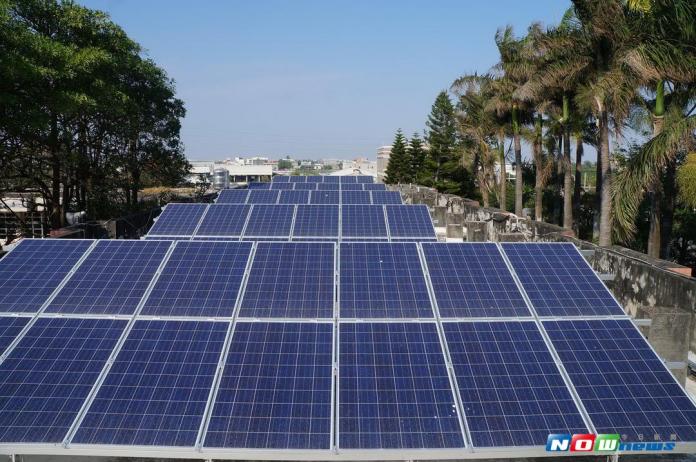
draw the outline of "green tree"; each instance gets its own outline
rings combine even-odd
[[[410,181],[422,181],[426,162],[427,153],[422,140],[419,136],[417,132],[415,132],[409,141],[408,148],[408,152],[411,164],[410,173]]]
[[[457,155],[456,124],[455,111],[447,91],[441,91],[436,98],[426,124],[427,128],[426,140],[429,146],[426,165],[431,184],[441,190],[451,186],[451,176],[459,166],[459,159]]]
[[[385,172],[385,183],[390,184],[406,183],[409,182],[411,168],[409,156],[407,150],[407,142],[400,128],[398,129],[392,146],[388,165]]]

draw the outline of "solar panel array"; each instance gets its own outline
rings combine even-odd
[[[272,183],[323,183],[346,184],[370,184],[374,183],[374,177],[367,175],[353,175],[341,176],[319,175],[293,175],[287,176],[279,175],[272,178]]]
[[[367,189],[363,190],[362,186],[385,186],[383,185],[365,185],[357,184],[351,185],[359,188],[329,190],[312,188],[316,185],[324,185],[320,183],[307,183],[311,188],[295,189],[290,188],[275,190],[258,188],[249,190],[243,189],[228,189],[220,191],[216,203],[221,204],[345,204],[373,204],[377,205],[388,204],[404,204],[400,192],[392,191]],[[290,185],[290,183],[279,183],[279,185]],[[298,186],[303,184],[298,182]]]
[[[326,204],[313,205],[307,204],[211,204],[200,214],[195,211],[201,222],[193,226],[187,225],[187,231],[175,228],[175,224],[164,224],[160,227],[154,226],[147,238],[158,239],[181,238],[197,239],[258,240],[275,239],[288,240],[329,239],[333,240],[352,239],[369,240],[434,241],[437,237],[426,205],[411,205],[331,204],[328,200]],[[155,225],[172,217],[180,220],[183,212],[166,213],[168,210],[182,208],[189,211],[188,204],[167,204]],[[371,194],[363,191],[348,191],[356,202],[361,202],[361,194]],[[158,234],[162,228],[172,231],[174,235]],[[274,192],[273,191],[249,191],[249,194]],[[309,193],[305,191],[287,191],[295,193]]]
[[[10,277],[7,287],[16,294],[0,318],[0,446],[21,454],[21,443],[48,444],[51,451],[69,454],[72,449],[117,455],[120,451],[161,456],[262,459],[279,457],[298,460],[359,456],[383,460],[386,449],[405,459],[458,459],[469,453],[483,457],[544,455],[548,433],[620,433],[626,441],[675,441],[677,451],[689,451],[696,438],[696,407],[572,244],[435,243],[406,238],[428,215],[404,205],[230,205],[208,205],[194,226],[209,240],[75,241],[26,240],[0,261],[0,273]],[[24,283],[37,287],[36,299],[27,304],[22,301]],[[45,270],[45,286],[30,274]],[[178,222],[193,226],[176,211]]]

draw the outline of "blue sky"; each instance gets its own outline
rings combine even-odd
[[[187,112],[181,133],[189,159],[219,159],[236,155],[290,156],[303,158],[375,156],[376,147],[390,143],[397,127],[409,134],[422,131],[435,96],[461,74],[488,70],[498,59],[493,37],[497,28],[510,23],[521,34],[533,20],[552,25],[559,20],[570,2],[566,0],[418,1],[355,0],[351,1],[257,0],[238,1],[148,0],[81,0],[85,6],[106,11],[176,82],[178,96],[185,101]]]

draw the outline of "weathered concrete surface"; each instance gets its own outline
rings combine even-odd
[[[488,240],[487,223],[482,221],[466,221],[465,225],[467,233],[467,242],[483,242]]]
[[[432,208],[431,215],[435,226],[441,226],[443,227],[447,225],[447,211],[446,207],[440,206],[436,206]]]
[[[691,329],[690,325],[692,314],[676,308],[654,306],[637,309],[637,317],[651,319],[651,325],[641,329],[659,356],[666,361],[684,363],[682,368],[671,368],[672,373],[679,379],[681,383],[685,383],[687,375],[687,366],[685,358],[688,358],[689,344]]]
[[[498,241],[501,242],[525,242],[526,238],[524,234],[520,233],[499,233],[498,236]]]
[[[460,239],[463,241],[464,236],[463,227],[461,224],[456,224],[452,223],[447,225],[447,238],[451,238]]]

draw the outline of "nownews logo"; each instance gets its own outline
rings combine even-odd
[[[675,449],[675,442],[620,442],[620,434],[549,434],[546,447],[546,451],[597,452],[636,451],[669,451]]]

